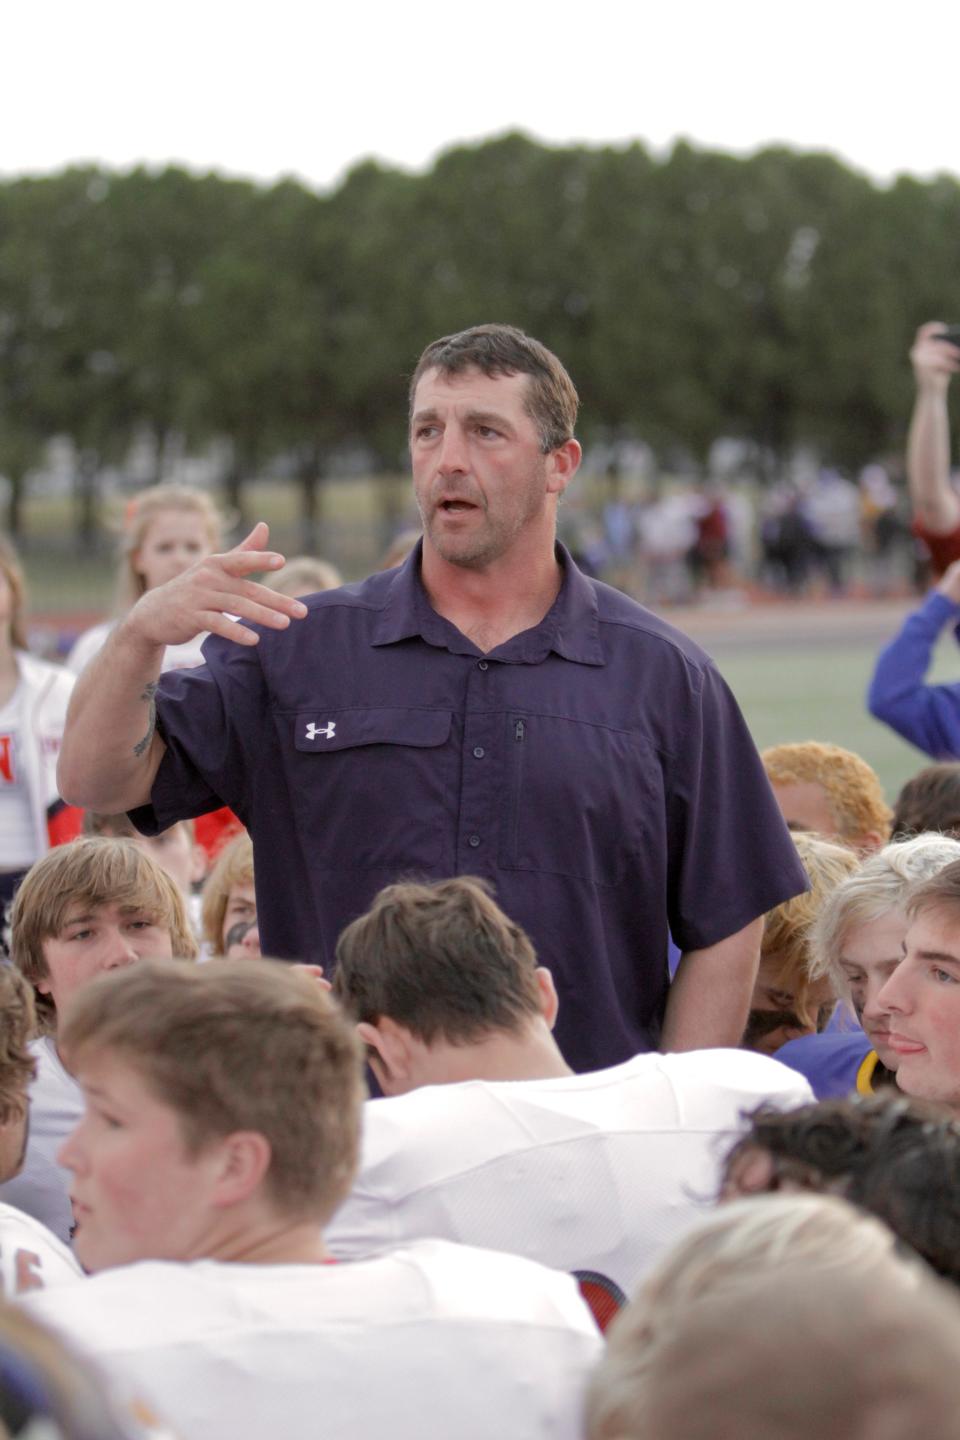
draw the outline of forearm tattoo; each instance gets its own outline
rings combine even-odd
[[[141,700],[149,704],[148,722],[146,734],[134,747],[134,754],[138,759],[142,756],[150,744],[156,728],[156,706],[155,697],[158,687],[158,682],[148,682],[140,697]]]

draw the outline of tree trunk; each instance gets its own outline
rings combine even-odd
[[[313,445],[303,457],[298,468],[298,477],[301,494],[299,533],[299,548],[302,554],[317,556],[320,548],[319,522],[322,508],[323,465],[321,448]]]
[[[89,551],[96,548],[99,488],[99,456],[94,451],[85,451],[80,454],[79,464],[75,474],[75,524],[77,540],[82,549]]]
[[[24,473],[20,468],[10,471],[9,476],[10,487],[7,504],[6,523],[6,530],[15,542],[21,540],[23,525],[23,504],[25,496]]]

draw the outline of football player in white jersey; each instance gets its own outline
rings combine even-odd
[[[53,1231],[66,1244],[72,1227],[68,1174],[56,1161],[57,1150],[83,1112],[81,1090],[63,1065],[58,1046],[58,1016],[64,1005],[97,974],[145,958],[195,960],[199,949],[178,887],[156,863],[127,840],[89,836],[55,848],[33,866],[18,889],[11,912],[11,945],[13,962],[33,987],[39,1034],[30,1046],[37,1070],[31,1089],[31,1130],[23,1169],[13,1182],[0,1187],[0,1199],[22,1209]]]
[[[8,964],[0,965],[0,1182],[12,1179],[22,1168],[27,1142],[29,1119],[28,1089],[35,1074],[36,1063],[28,1047],[35,1022],[35,1012],[31,989],[21,975]],[[68,1249],[44,1226],[10,1204],[0,1203],[0,1282],[4,1298],[12,1299],[29,1291],[82,1277],[82,1270]]]
[[[258,1440],[271,1432],[288,1440],[357,1440],[358,1436],[389,1434],[392,1440],[578,1438],[585,1379],[603,1344],[571,1278],[518,1258],[430,1240],[371,1260],[333,1264],[321,1231],[355,1176],[363,1094],[362,1051],[353,1029],[314,978],[275,961],[224,959],[194,968],[147,961],[96,979],[71,1001],[61,1035],[64,1052],[84,1089],[86,1114],[60,1153],[71,1172],[78,1258],[94,1274],[78,1286],[61,1287],[56,1306],[28,1296],[32,1312],[86,1346],[184,1440]]]
[[[549,973],[538,966],[530,939],[496,905],[482,881],[463,876],[430,884],[398,884],[381,891],[370,911],[345,929],[339,943],[334,992],[357,1022],[374,1074],[387,1098],[366,1105],[361,1170],[352,1192],[328,1228],[328,1243],[337,1255],[357,1256],[430,1235],[516,1253],[576,1274],[601,1326],[605,1326],[662,1249],[698,1219],[718,1188],[720,1162],[745,1113],[764,1101],[785,1108],[810,1100],[807,1082],[766,1057],[733,1050],[641,1055],[617,1067],[581,1076],[572,1074],[550,1033],[558,1001]]]

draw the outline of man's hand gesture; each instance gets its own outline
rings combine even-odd
[[[146,593],[130,613],[125,628],[139,640],[158,646],[184,644],[205,630],[243,645],[255,645],[260,637],[240,621],[245,620],[277,629],[287,628],[291,619],[301,619],[308,611],[299,600],[282,595],[246,577],[254,573],[279,569],[284,563],[284,556],[266,549],[270,532],[265,522],[258,522],[244,540],[228,552],[207,556],[170,581]]]

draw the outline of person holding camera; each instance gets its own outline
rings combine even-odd
[[[926,543],[939,582],[878,657],[866,699],[870,713],[936,760],[960,759],[960,684],[927,685],[925,681],[935,643],[945,626],[960,623],[960,496],[951,483],[948,394],[951,376],[960,369],[960,328],[933,321],[919,327],[910,355],[917,383],[917,394],[908,437],[907,470],[914,517],[914,533]]]
[[[907,444],[907,470],[915,533],[927,546],[935,573],[942,576],[952,562],[960,559],[960,497],[950,481],[950,439],[948,409],[948,393],[951,376],[960,370],[960,326],[949,327],[938,321],[932,321],[920,326],[910,353],[917,389]]]

